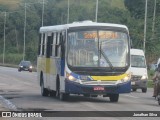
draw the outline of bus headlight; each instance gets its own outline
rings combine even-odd
[[[125,82],[130,81],[131,77],[131,74],[127,74],[123,79],[117,81],[116,84],[124,83]]]
[[[75,78],[71,75],[69,75],[68,78],[70,81],[75,81],[77,79]]]
[[[76,82],[79,82],[79,80],[72,75],[66,72],[66,76],[68,80]]]
[[[130,76],[129,75],[125,77],[121,80],[124,82],[126,82],[130,80]]]
[[[144,74],[141,78],[141,80],[146,80],[147,78],[146,74],[145,76]]]

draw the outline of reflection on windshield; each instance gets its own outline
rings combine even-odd
[[[145,59],[144,56],[136,55],[131,55],[131,66],[134,67],[145,68],[146,67],[145,63]]]
[[[75,67],[120,67],[124,67],[127,65],[128,45],[128,40],[127,35],[126,33],[111,31],[106,31],[102,30],[104,31],[86,31],[72,32],[68,34],[68,64]],[[107,61],[104,57],[104,55],[101,55],[100,50],[101,49],[107,58]]]

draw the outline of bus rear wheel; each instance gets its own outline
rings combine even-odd
[[[108,97],[110,98],[110,102],[118,102],[119,96],[119,94],[112,94]]]
[[[45,88],[44,87],[44,83],[42,81],[41,86],[41,95],[44,96],[48,96],[49,95],[49,91]]]
[[[47,88],[44,88],[43,76],[41,76],[40,80],[41,78],[41,85],[40,83],[41,87],[41,95],[44,96],[48,96],[49,94],[49,92]]]
[[[60,95],[60,83],[59,76],[57,74],[56,85],[56,97],[59,97]]]
[[[56,91],[50,91],[50,96],[52,97],[56,97]]]

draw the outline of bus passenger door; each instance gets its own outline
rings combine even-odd
[[[57,66],[57,58],[58,60],[57,54],[58,40],[58,36],[59,36],[57,32],[56,32],[52,33],[52,35],[50,45],[50,89],[56,91],[56,84],[57,70],[58,69]]]
[[[51,42],[53,38],[52,39],[52,34],[50,33],[47,34],[46,43],[46,49],[45,47],[46,52],[44,53],[46,53],[45,57],[46,55],[45,65],[46,63],[45,67],[46,75],[46,80],[47,88],[51,89],[49,88],[51,88],[50,81],[50,76],[51,72],[50,71],[51,67],[50,64],[51,60],[50,56],[51,52]]]

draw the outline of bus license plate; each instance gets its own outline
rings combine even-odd
[[[104,87],[96,86],[98,87],[94,87],[94,91],[104,91]]]

